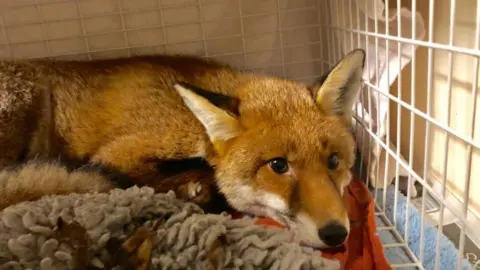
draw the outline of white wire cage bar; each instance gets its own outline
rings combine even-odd
[[[187,53],[220,60],[239,68],[260,72],[308,83],[327,71],[349,50],[359,47],[367,50],[365,81],[359,96],[354,130],[360,154],[357,174],[370,185],[376,202],[377,230],[384,244],[386,254],[395,269],[443,269],[464,268],[468,259],[472,267],[480,268],[480,253],[474,253],[480,242],[480,183],[480,146],[477,104],[478,94],[480,19],[480,0],[421,0],[164,0],[6,0],[0,2],[0,59],[45,58],[86,60],[158,53]],[[458,235],[446,237],[446,232],[453,228]],[[404,257],[388,257],[400,250]],[[456,264],[444,261],[450,257]]]

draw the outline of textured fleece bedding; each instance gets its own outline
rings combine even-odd
[[[255,220],[250,218],[234,219],[227,215],[216,215],[204,214],[199,206],[176,199],[173,193],[157,194],[149,187],[140,188],[134,187],[126,190],[115,189],[108,193],[59,195],[44,197],[36,201],[17,204],[0,212],[0,269],[77,269],[92,267],[88,269],[123,269],[119,266],[108,268],[112,257],[108,247],[115,240],[124,241],[139,227],[151,228],[155,222],[159,228],[153,228],[153,247],[149,269],[322,269],[327,270],[340,268],[339,262],[322,258],[319,252],[299,245],[294,240],[294,235],[291,231],[254,225]],[[89,243],[86,249],[87,256],[79,257],[80,252],[85,245],[71,234],[62,235],[58,225],[63,224],[76,224],[87,233]],[[215,257],[215,267],[208,252],[220,241],[220,250]]]

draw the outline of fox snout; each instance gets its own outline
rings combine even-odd
[[[301,237],[301,241],[310,246],[321,248],[329,247],[331,248],[341,246],[346,240],[349,234],[350,229],[349,222],[346,212],[345,211],[341,218],[326,218],[326,220],[320,220],[314,218],[315,214],[311,215],[303,211],[296,215],[296,226]],[[337,213],[331,212],[331,216],[338,216]],[[324,214],[328,216],[328,213]]]
[[[333,247],[338,246],[344,243],[349,233],[346,227],[338,222],[334,221],[333,221],[318,230],[318,235],[319,239],[323,241],[326,245],[331,246]]]
[[[341,189],[344,186],[331,180],[327,173],[317,173],[313,174],[307,174],[298,181],[297,199],[295,200],[299,203],[296,218],[296,222],[302,237],[302,241],[309,245],[317,247],[336,247],[342,245],[346,240],[349,234],[350,228],[347,211],[344,203]],[[346,177],[339,181],[349,181]]]

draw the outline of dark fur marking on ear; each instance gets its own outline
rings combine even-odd
[[[311,94],[314,99],[316,99],[316,97],[318,90],[323,84],[333,69],[332,67],[331,69],[316,79],[315,78],[314,82],[307,87]]]
[[[337,115],[341,116],[345,115],[344,114],[341,107],[345,104],[346,100],[346,93],[347,89],[346,85],[340,88],[340,94],[336,99],[334,104],[336,104],[337,105],[335,109]],[[338,108],[339,107],[341,108]]]
[[[366,60],[366,52],[362,49],[355,49],[346,55],[338,62],[325,73],[314,81],[308,88],[312,95],[316,101],[319,89],[323,86],[325,82],[335,69],[337,67],[343,62],[348,60],[353,61],[356,59],[346,59],[354,54],[358,56],[358,52],[361,51],[363,55],[361,65],[362,73],[365,66]],[[346,81],[343,86],[339,87],[339,92],[335,101],[329,101],[332,102],[334,106],[332,108],[336,115],[341,116],[345,116],[345,110],[344,106],[347,105],[346,103],[351,101],[349,94],[350,88],[349,90],[350,85],[355,84],[356,78],[354,73],[350,73]],[[357,72],[348,68],[347,67],[347,71],[350,70],[350,72]],[[354,67],[357,65],[349,66],[350,67]],[[358,62],[353,62],[354,65]],[[335,87],[338,88],[338,85]]]
[[[236,116],[240,115],[238,109],[239,103],[238,98],[233,97],[217,93],[211,92],[194,85],[184,82],[175,82],[180,85],[207,99],[214,105],[222,109],[232,113]]]
[[[325,81],[330,73],[331,73],[332,69],[329,70],[329,71],[322,75],[314,81],[314,84],[318,86],[321,86]]]

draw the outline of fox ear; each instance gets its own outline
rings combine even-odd
[[[177,83],[173,86],[183,99],[186,105],[192,112],[205,128],[207,133],[217,152],[221,153],[223,151],[225,142],[239,135],[242,131],[242,127],[236,117],[226,111],[215,104],[216,103],[224,105],[237,102],[234,99],[230,100],[229,97],[199,89],[185,83]]]
[[[317,81],[316,85],[311,88],[315,101],[322,111],[328,115],[336,115],[342,117],[349,125],[351,122],[352,112],[352,108],[361,85],[365,59],[365,52],[361,49],[356,49],[347,54],[341,61],[337,63],[329,73],[323,76]]]
[[[202,97],[206,99],[215,106],[227,111],[227,112],[238,116],[239,114],[238,108],[239,104],[239,100],[237,98],[212,92],[201,88],[195,85],[184,82],[176,82],[182,87],[189,90]]]

